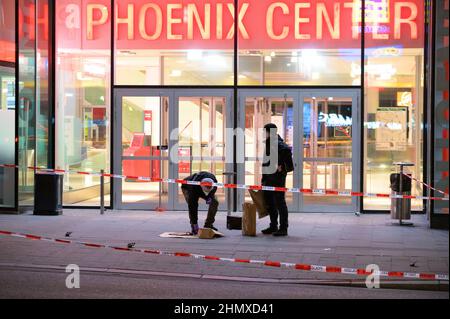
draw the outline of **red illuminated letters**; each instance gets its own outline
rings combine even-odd
[[[402,40],[407,47],[422,47],[423,30],[417,26],[423,24],[423,16],[419,12],[421,0],[411,0],[407,1],[393,0],[387,1],[374,12],[366,13],[366,28],[361,27],[361,17],[360,2],[351,0],[321,1],[305,1],[242,0],[236,11],[232,0],[168,2],[161,0],[146,1],[130,0],[115,3],[114,29],[119,48],[142,49],[152,48],[159,49],[176,49],[177,46],[222,49],[231,47],[228,40],[233,40],[235,33],[234,22],[236,18],[241,48],[266,49],[300,48],[304,45],[312,45],[316,48],[330,48],[334,47],[349,48],[361,45],[358,40],[363,29],[368,40],[383,40],[386,46]],[[85,10],[85,15],[74,9],[75,4],[71,0],[67,0],[65,15],[65,27],[79,25],[80,16],[86,19],[82,23],[83,45],[90,46],[86,41],[97,41],[109,34],[109,25],[111,17],[109,12],[108,1],[89,2],[80,10]],[[193,41],[182,45],[180,41]],[[110,44],[105,38],[105,46]],[[378,15],[384,18],[377,20]]]

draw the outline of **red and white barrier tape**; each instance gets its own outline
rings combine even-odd
[[[106,173],[102,174],[98,172],[90,172],[56,169],[50,169],[38,167],[28,167],[28,169],[40,172],[59,174],[75,174],[97,176],[102,176],[110,178],[127,179],[142,181],[153,182],[177,184],[182,184],[202,186],[211,186],[221,188],[239,189],[258,190],[283,192],[292,193],[300,193],[313,195],[328,196],[355,197],[366,197],[406,199],[428,200],[445,201],[449,200],[448,195],[444,197],[431,197],[407,195],[397,195],[378,193],[372,193],[319,189],[289,188],[268,186],[237,184],[215,183],[205,183],[194,181],[188,181],[181,179],[173,179],[133,176],[113,174]],[[0,167],[17,168],[17,165],[0,165]]]
[[[157,255],[161,255],[177,257],[188,257],[203,260],[228,262],[235,263],[258,264],[270,267],[284,268],[323,273],[337,273],[351,275],[367,276],[373,274],[377,274],[384,277],[417,279],[432,280],[436,280],[449,281],[449,274],[420,273],[416,273],[396,271],[390,271],[368,272],[364,269],[317,265],[293,263],[274,261],[267,261],[246,259],[228,258],[213,256],[182,252],[173,252],[157,250],[141,249],[107,245],[107,244],[90,243],[64,239],[57,239],[29,234],[24,234],[0,230],[0,235],[15,237],[33,240],[52,242],[62,244],[74,244],[92,248],[105,249],[111,249],[117,251],[123,251]]]
[[[430,185],[415,178],[410,174],[405,173],[402,175],[404,175],[414,181],[423,185],[428,188],[433,190],[444,195],[444,196],[448,197],[449,194],[441,190],[435,188]]]

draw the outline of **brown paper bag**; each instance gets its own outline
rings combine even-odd
[[[246,201],[243,205],[242,227],[242,234],[245,236],[256,236],[256,205],[252,203]]]
[[[263,218],[269,215],[269,213],[266,209],[264,201],[263,192],[264,191],[257,191],[249,190],[249,192],[254,204],[256,205],[256,211],[257,209],[259,219]]]
[[[200,239],[211,239],[223,237],[225,236],[221,233],[212,229],[208,228],[200,228],[199,231],[198,235]]]

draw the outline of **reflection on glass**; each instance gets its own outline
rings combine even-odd
[[[187,2],[183,1],[176,1],[170,2],[158,0],[150,3],[146,0],[114,0],[115,8],[116,39],[114,47],[116,84],[123,85],[232,85],[234,81],[233,3],[228,0],[215,0],[210,2],[200,1]]]
[[[36,27],[37,51],[36,97],[37,106],[36,111],[36,162],[38,167],[52,167],[51,159],[52,161],[53,146],[49,144],[52,122],[51,105],[50,103],[51,95],[49,79],[50,74],[49,65],[49,55],[51,51],[51,44],[49,32],[49,28],[44,23],[37,23]],[[49,17],[49,0],[39,0],[37,3],[37,11],[36,13],[38,17]]]
[[[10,67],[6,67],[0,66],[0,164],[15,164],[15,105],[16,101],[15,92],[16,81],[14,64]],[[15,14],[10,14],[15,12],[15,1],[0,1],[0,14],[2,23],[0,26],[0,62],[7,64],[14,63],[16,50],[15,37]],[[14,208],[15,204],[15,193],[16,189],[15,180],[15,168],[4,168],[0,167],[0,208]]]
[[[303,149],[303,188],[310,189],[319,189],[339,191],[351,191],[354,187],[352,183],[352,150],[353,138],[352,99],[348,98],[328,96],[330,97],[316,97],[308,98],[303,101],[303,134],[304,138]],[[304,209],[308,210],[315,206],[321,209],[328,206],[346,206],[351,205],[353,199],[334,196],[319,196],[303,194]]]
[[[226,116],[225,109],[226,101],[224,97],[180,97],[178,101],[179,105],[178,115],[179,119],[178,126],[179,130],[178,173],[178,178],[182,179],[192,174],[202,171],[206,171],[210,172],[216,176],[218,182],[225,182],[223,173],[225,172],[225,140]],[[221,208],[225,207],[225,189],[219,188],[216,192]],[[178,203],[183,203],[184,198],[181,192],[181,187],[178,187]]]
[[[61,169],[92,172],[99,172],[102,168],[109,173],[111,156],[110,143],[111,84],[110,79],[111,53],[109,41],[103,41],[110,38],[109,17],[102,26],[96,26],[94,36],[96,41],[90,41],[89,45],[80,40],[87,36],[84,28],[67,29],[66,21],[72,11],[66,10],[67,3],[60,1],[55,1],[56,11],[60,13],[56,17],[56,87],[55,144],[56,167]],[[84,205],[95,206],[99,205],[100,178],[96,176],[88,176],[76,174],[70,174],[64,176],[64,192],[63,199],[64,205]],[[105,177],[105,202],[109,206],[110,181]],[[109,7],[111,1],[99,0],[95,3]],[[104,13],[100,10],[95,10],[95,20]]]
[[[352,98],[346,99],[340,98],[337,100],[332,97],[327,98],[317,98],[305,100],[303,107],[304,155],[305,158],[315,157],[316,158],[334,157],[351,158],[352,154]]]
[[[353,73],[351,68],[355,68],[359,65],[361,56],[361,50],[357,49],[336,50],[332,49],[304,49],[302,50],[248,50],[239,52],[239,75],[238,80],[240,85],[353,85],[357,86],[360,85],[360,76]]]
[[[19,5],[25,17],[23,27],[24,35],[19,38],[19,110],[19,124],[19,200],[20,205],[33,205],[34,201],[33,197],[34,185],[34,172],[28,169],[29,166],[35,166],[36,160],[36,83],[36,38],[33,34],[35,9],[35,1],[31,0],[19,0]]]
[[[232,51],[200,50],[176,51],[134,50],[118,50],[116,54],[116,84],[121,85],[232,85],[234,80],[233,77],[233,56]]]
[[[0,150],[0,164],[15,164],[15,77],[15,72],[14,68],[8,68],[0,67]],[[15,201],[15,172],[15,168],[4,168],[0,167],[0,207],[15,207]]]
[[[16,1],[0,1],[0,14],[1,20],[0,31],[0,61],[14,63],[16,58],[16,49],[15,32],[16,30],[15,25],[16,21],[15,10],[15,5]]]
[[[423,49],[402,49],[394,51],[390,51],[375,55],[370,50],[367,58],[366,95],[364,140],[366,144],[364,158],[365,184],[365,191],[372,193],[390,193],[389,175],[395,172],[394,162],[411,162],[416,165],[410,170],[416,179],[422,180],[423,136],[422,132],[423,106],[422,68]],[[364,209],[375,210],[390,210],[390,200],[383,198],[364,198]],[[422,195],[422,188],[420,184],[413,183],[412,194],[418,196]],[[422,210],[422,200],[412,200],[412,210]]]
[[[169,101],[168,97],[129,97],[122,98],[122,174],[128,176],[159,178],[168,178],[168,107]],[[168,194],[168,184],[148,181],[143,181],[132,178],[126,178],[122,183],[122,203],[129,203],[146,204],[150,208],[163,208],[167,206]]]
[[[381,7],[373,6],[371,11],[367,9],[368,17],[366,21],[365,60],[365,69],[364,82],[365,100],[363,119],[365,128],[363,138],[365,151],[363,160],[364,166],[364,191],[372,193],[391,193],[389,174],[396,172],[393,163],[398,162],[411,162],[416,165],[409,170],[416,179],[423,180],[423,106],[424,36],[425,10],[426,6],[424,0],[417,0],[409,2],[385,1]],[[391,203],[390,198],[364,198],[364,210],[389,210]],[[406,28],[392,26],[392,21],[400,18],[408,18],[410,27]],[[412,195],[419,196],[423,194],[421,184],[413,183]],[[412,200],[412,210],[423,210],[422,201]]]
[[[340,163],[341,162],[336,163],[324,161],[307,161],[305,160],[303,164],[303,188],[310,189],[322,189],[342,191],[352,191],[352,162]],[[327,208],[334,209],[331,207],[342,206],[346,206],[351,205],[352,201],[351,197],[311,195],[304,194],[303,197],[303,203],[306,211],[307,211],[315,206],[322,210],[328,211]]]
[[[284,98],[272,97],[247,97],[245,105],[245,185],[261,185],[262,173],[262,160],[265,147],[265,136],[262,128],[269,123],[273,123],[277,125],[278,129],[278,133],[291,148],[293,148],[294,139],[293,132],[293,99],[288,97]],[[293,172],[288,174],[286,181],[286,187],[293,188]],[[288,205],[292,205],[293,201],[293,193],[286,193],[286,201]],[[245,191],[245,201],[251,201],[250,195]]]

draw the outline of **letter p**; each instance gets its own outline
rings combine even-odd
[[[99,4],[88,4],[87,7],[87,39],[90,40],[94,40],[94,30],[93,32],[94,26],[96,26],[101,25],[106,23],[109,15],[107,7],[103,5]],[[97,11],[101,13],[100,14],[99,16],[93,14]]]

